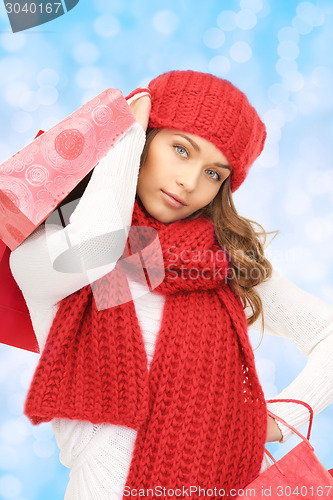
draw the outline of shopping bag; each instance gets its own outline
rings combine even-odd
[[[256,498],[270,498],[270,500],[287,499],[300,499],[298,498],[313,500],[322,497],[328,499],[333,499],[333,477],[326,469],[315,455],[314,450],[309,440],[310,436],[313,418],[313,412],[311,407],[306,403],[302,401],[291,399],[276,399],[266,401],[270,403],[279,402],[289,402],[302,404],[310,411],[310,418],[307,439],[297,430],[275,414],[268,410],[268,414],[288,427],[303,440],[277,462],[267,449],[265,452],[271,459],[273,464],[243,489],[250,493]]]
[[[122,137],[135,121],[135,117],[120,90],[109,88],[100,94],[46,132],[38,136],[27,146],[0,165],[0,238],[12,251],[29,236],[66,197]]]
[[[31,321],[28,309],[21,291],[11,273],[9,263],[10,250],[1,239],[0,234],[0,343],[7,344],[16,347],[35,352],[40,352]],[[90,171],[65,197],[65,191],[59,198],[61,203],[65,201],[68,203],[81,197],[86,186],[90,178],[92,172]],[[150,89],[143,87],[135,90],[125,98],[128,104],[134,99],[144,95],[150,95]],[[45,133],[40,129],[35,138],[36,139]],[[3,207],[0,200],[0,214]],[[127,116],[127,109],[124,115]],[[124,124],[128,125],[127,120]]]

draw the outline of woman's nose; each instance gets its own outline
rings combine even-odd
[[[178,172],[177,178],[176,180],[177,184],[182,186],[184,190],[188,191],[189,192],[193,191],[196,187],[198,183],[200,173],[199,168],[196,168],[192,165],[191,167],[185,168]]]

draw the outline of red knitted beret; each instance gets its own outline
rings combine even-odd
[[[149,121],[149,126],[155,128],[168,128],[182,130],[199,136],[211,142],[224,154],[232,168],[231,188],[234,192],[245,179],[249,169],[252,164],[262,151],[266,136],[266,128],[255,110],[248,100],[244,93],[227,80],[222,79],[208,73],[203,73],[190,70],[184,71],[171,71],[163,74],[152,80],[148,86],[151,92],[151,111]]]

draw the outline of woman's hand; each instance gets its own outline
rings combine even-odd
[[[138,98],[131,102],[130,105],[132,111],[136,117],[137,120],[144,130],[145,132],[147,129],[149,120],[149,116],[151,108],[151,101],[149,96],[145,95],[143,96]]]
[[[267,433],[266,442],[280,441],[283,437],[281,431],[276,422],[271,416],[268,416],[267,427]]]

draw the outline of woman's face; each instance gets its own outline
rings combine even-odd
[[[161,222],[168,223],[185,218],[206,205],[215,198],[224,180],[231,174],[231,168],[225,156],[210,142],[196,135],[172,129],[163,129],[152,139],[146,160],[140,168],[137,187],[137,193],[146,210],[155,218]],[[175,201],[172,196],[179,198],[183,203]]]

